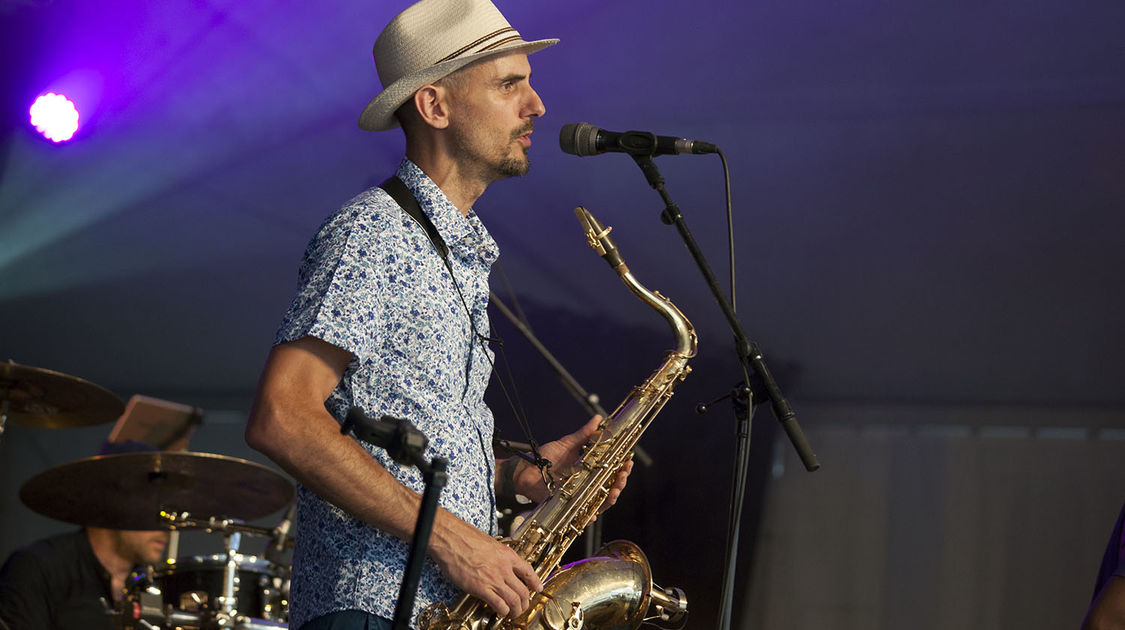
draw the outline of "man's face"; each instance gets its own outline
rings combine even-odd
[[[486,59],[461,70],[443,81],[450,91],[450,130],[453,150],[459,162],[478,170],[479,176],[487,182],[527,173],[529,165],[528,156],[533,119],[545,113],[544,105],[530,83],[530,67],[526,53],[512,53]]]
[[[121,557],[134,564],[158,564],[163,559],[164,551],[168,543],[170,535],[168,531],[118,531],[118,552]]]

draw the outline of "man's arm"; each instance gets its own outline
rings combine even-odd
[[[411,539],[422,497],[400,483],[355,441],[339,432],[339,424],[323,405],[337,385],[353,355],[313,336],[275,346],[270,354],[262,374],[246,431],[247,443],[264,454],[321,497],[371,525],[407,542]],[[438,509],[428,551],[455,585],[485,601],[500,615],[522,611],[527,605],[531,589],[540,590],[543,586],[531,567],[512,550],[444,509]]]

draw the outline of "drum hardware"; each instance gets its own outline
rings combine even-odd
[[[199,529],[224,536],[225,553],[218,556],[172,560],[158,569],[137,575],[116,608],[103,601],[116,626],[126,629],[165,630],[259,630],[287,628],[288,566],[238,553],[242,534],[271,539],[270,549],[281,551],[290,545],[287,515],[284,530],[250,526],[244,523],[281,510],[294,499],[294,485],[280,473],[254,462],[221,455],[172,451],[156,451],[92,457],[57,466],[32,477],[20,487],[20,498],[28,508],[50,518],[89,527],[123,530]],[[49,370],[8,363],[0,363],[0,438],[7,424],[46,428],[78,427],[114,421],[125,411],[121,400],[107,390],[87,381]],[[169,547],[169,559],[177,553]]]
[[[275,533],[274,529],[248,525],[237,519],[216,517],[198,518],[191,516],[190,512],[173,512],[161,511],[160,516],[165,522],[164,527],[174,529],[200,529],[208,533],[226,534],[244,534],[268,538],[273,537]],[[292,545],[291,540],[287,544]]]
[[[288,524],[292,516],[288,513],[281,527],[271,529],[246,524],[234,519],[211,517],[205,519],[192,517],[188,512],[174,513],[162,512],[161,515],[172,529],[195,528],[224,536],[226,552],[223,573],[221,594],[216,597],[217,609],[215,616],[221,627],[227,627],[224,623],[238,618],[239,590],[241,586],[240,573],[245,559],[257,560],[251,556],[244,556],[238,553],[243,534],[271,539],[270,550],[277,544],[283,547],[292,546],[292,539],[288,537]],[[287,597],[283,596],[282,589],[285,575],[274,575],[277,584],[257,584],[261,601],[258,612],[265,620],[273,620],[283,616],[287,606]],[[189,591],[179,594],[179,609],[197,612],[202,609],[208,596],[207,591]],[[279,569],[274,573],[281,573],[279,565],[266,560],[265,565]],[[286,530],[283,539],[276,540],[278,532],[283,526]]]
[[[164,625],[152,626],[156,628],[212,629],[229,628],[248,630],[271,628],[286,628],[288,605],[288,566],[239,552],[243,535],[271,539],[271,547],[278,528],[267,528],[246,524],[237,519],[214,517],[193,517],[190,513],[162,511],[161,517],[166,527],[173,529],[197,529],[224,537],[224,554],[173,560],[153,573],[154,591],[163,601]],[[148,619],[150,624],[160,620]]]
[[[93,457],[58,466],[33,477],[22,485],[19,496],[25,505],[44,516],[80,525],[112,529],[163,530],[197,529],[224,536],[224,554],[172,560],[150,572],[151,581],[140,579],[132,584],[114,614],[123,629],[166,630],[259,630],[287,628],[288,566],[239,553],[242,535],[273,538],[279,530],[249,525],[244,522],[276,512],[291,502],[295,491],[291,482],[275,470],[245,460],[216,454],[157,451]]]
[[[132,597],[134,611],[140,601],[142,610],[152,611],[153,593],[160,604],[160,614],[155,617],[149,615],[145,620],[156,627],[172,627],[190,629],[245,628],[249,624],[255,627],[285,627],[288,606],[287,595],[283,590],[287,569],[254,556],[243,554],[237,551],[241,534],[233,533],[227,539],[228,548],[225,553],[209,556],[199,556],[182,558],[156,570],[153,575],[153,587],[141,590]],[[142,604],[147,598],[149,605]]]
[[[216,630],[228,628],[247,630],[287,628],[287,588],[288,568],[239,551],[243,532],[229,531],[224,535],[226,551],[217,555],[187,557],[169,561],[167,565],[155,569],[151,575],[151,584],[138,583],[127,594],[121,605],[122,628],[153,630]],[[259,536],[270,531],[259,528]],[[233,524],[246,529],[253,527]]]
[[[238,573],[239,565],[235,557],[240,546],[241,532],[224,533],[224,538],[226,550],[226,559],[224,564],[222,593],[217,597],[218,608],[217,617],[220,627],[230,626],[237,615],[237,601],[236,597],[240,589],[241,583]]]

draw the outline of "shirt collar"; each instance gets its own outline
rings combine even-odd
[[[439,187],[416,165],[408,158],[404,157],[396,173],[414,195],[422,210],[430,219],[452,253],[459,257],[478,257],[487,265],[491,265],[499,255],[498,247],[475,212],[471,208],[467,216],[462,214]]]

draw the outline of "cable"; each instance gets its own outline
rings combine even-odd
[[[753,401],[751,396],[746,402],[748,406],[745,419],[740,418],[736,443],[736,460],[734,466],[729,505],[726,545],[726,553],[729,560],[723,578],[719,619],[719,630],[729,630],[733,610],[734,586],[736,574],[738,546],[749,464],[749,449],[747,445],[751,423]],[[728,246],[730,277],[730,299],[732,313],[737,313],[736,284],[736,267],[731,188],[729,166],[723,151],[718,150],[724,174],[724,178],[728,235]],[[745,385],[749,388],[750,381],[745,362],[740,361]],[[740,404],[732,400],[732,404]]]
[[[515,402],[503,380],[498,374],[497,381],[514,415],[530,444],[532,455],[535,459],[541,475],[549,491],[553,491],[553,477],[550,472],[551,462],[543,458],[538,448],[538,444],[532,436],[530,426],[522,405],[517,396]],[[459,283],[456,279],[451,263],[447,256],[441,256],[444,262],[454,286],[467,315],[473,333],[483,349],[485,357],[493,372],[497,372],[495,363],[485,344],[489,341],[497,341],[502,360],[508,368],[509,380],[511,375],[502,338],[497,337],[487,337],[481,334],[477,328],[470,309],[463,294]],[[516,389],[515,380],[511,379],[512,388]],[[467,373],[471,368],[471,361],[466,367]]]

